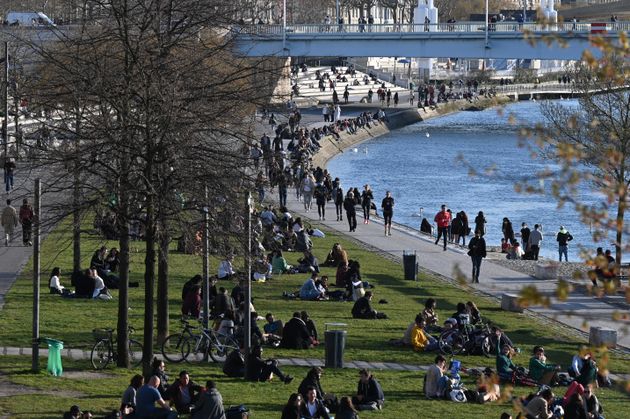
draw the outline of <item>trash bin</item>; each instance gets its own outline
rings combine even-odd
[[[347,332],[339,329],[348,325],[344,323],[325,323],[325,366],[328,368],[343,368],[343,359]]]
[[[49,351],[48,355],[48,359],[47,370],[51,375],[56,376],[61,376],[63,372],[62,364],[61,359],[61,351],[63,348],[63,342],[58,340],[47,338],[42,338],[41,342],[48,344]]]
[[[410,253],[412,252],[403,251],[403,258],[404,276],[405,280],[413,280],[413,281],[417,280],[418,266],[416,252]]]

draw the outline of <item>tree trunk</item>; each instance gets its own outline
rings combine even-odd
[[[130,252],[129,221],[129,188],[128,177],[130,166],[129,154],[122,154],[121,161],[120,176],[118,186],[118,199],[117,228],[119,236],[119,245],[120,249],[119,279],[118,318],[117,325],[117,350],[118,354],[117,363],[118,367],[128,368],[130,363],[129,358],[128,344],[129,336],[128,329],[129,325],[128,316],[128,311],[129,305],[128,301]]]
[[[129,324],[128,319],[128,309],[129,265],[129,227],[125,215],[125,220],[118,222],[119,245],[120,249],[119,282],[118,316],[117,329],[117,350],[118,354],[117,363],[118,367],[129,368],[129,363],[128,342],[129,338],[128,329]]]
[[[624,226],[624,218],[626,206],[627,194],[627,187],[625,186],[623,169],[620,177],[623,185],[623,191],[619,197],[617,209],[616,226],[615,224],[616,234],[615,248],[616,254],[615,260],[616,266],[616,271],[618,274],[622,260],[622,241]]]
[[[146,246],[145,265],[145,273],[144,277],[145,287],[144,333],[143,346],[143,372],[146,378],[151,372],[151,363],[153,356],[153,339],[154,317],[154,299],[155,277],[155,261],[156,257],[155,252],[155,206],[154,197],[151,193],[147,198],[146,212],[145,237]],[[151,169],[147,168],[148,175],[146,179],[151,179]]]
[[[163,222],[161,224],[160,242],[158,262],[157,297],[157,344],[161,345],[162,343],[169,334],[169,307],[168,300],[169,250],[170,238]]]

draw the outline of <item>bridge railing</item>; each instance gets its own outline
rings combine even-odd
[[[300,34],[337,35],[363,33],[367,35],[371,33],[437,33],[474,33],[485,32],[487,25],[483,22],[459,22],[455,23],[419,24],[330,24],[323,23],[317,24],[286,25],[286,34]],[[498,22],[488,24],[488,31],[493,33],[520,32],[528,31],[535,32],[573,32],[577,33],[630,31],[630,22],[617,22],[601,23],[599,27],[590,23],[570,22],[551,24],[509,22]],[[284,25],[266,25],[247,25],[234,28],[236,32],[255,35],[273,35],[282,36]]]

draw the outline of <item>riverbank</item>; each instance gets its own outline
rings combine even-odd
[[[509,103],[513,100],[506,96],[497,96],[493,98],[482,98],[472,103],[465,100],[460,100],[440,105],[434,109],[410,107],[398,109],[391,108],[386,111],[389,122],[374,125],[370,128],[362,128],[354,134],[340,133],[341,140],[336,141],[329,137],[321,143],[321,148],[313,158],[313,166],[325,167],[330,160],[337,155],[367,140],[384,135],[394,130],[423,121],[461,111],[477,111]]]

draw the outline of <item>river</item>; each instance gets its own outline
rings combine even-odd
[[[569,260],[577,261],[580,245],[591,250],[597,246],[610,247],[611,239],[597,245],[591,238],[589,226],[582,224],[576,212],[569,204],[559,209],[556,200],[547,196],[522,194],[515,192],[514,184],[521,176],[531,174],[549,165],[549,162],[531,159],[527,150],[518,146],[519,141],[518,130],[521,125],[532,125],[543,120],[538,103],[529,101],[506,105],[501,113],[495,108],[477,112],[461,112],[411,125],[363,143],[337,156],[329,162],[328,167],[333,176],[341,178],[344,189],[371,184],[378,208],[386,190],[390,190],[395,200],[394,221],[418,229],[422,218],[417,217],[423,207],[423,213],[431,223],[441,204],[446,204],[454,213],[465,210],[474,229],[473,221],[479,210],[483,211],[488,222],[486,240],[489,245],[498,245],[502,236],[501,225],[504,216],[512,221],[515,232],[519,232],[523,221],[533,230],[534,223],[542,224],[545,237],[540,254],[557,260],[557,243],[554,237],[560,225],[564,225],[574,237],[569,247]],[[478,170],[494,165],[497,170],[492,178],[470,176],[468,167],[459,160],[459,155]],[[579,199],[583,202],[595,202],[599,199],[597,195],[586,188],[581,188]],[[518,124],[509,123],[508,115],[513,115]],[[576,101],[563,101],[568,106],[576,106]]]

